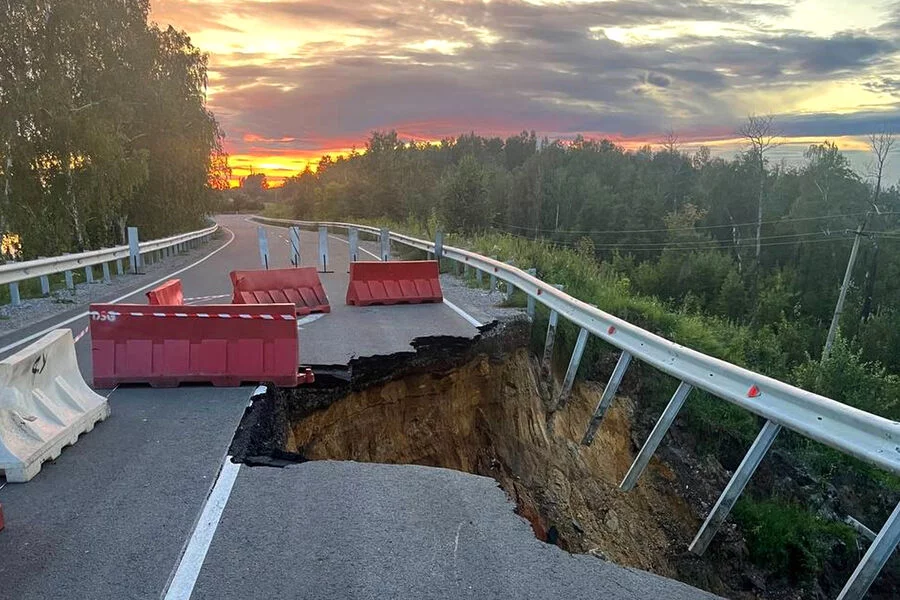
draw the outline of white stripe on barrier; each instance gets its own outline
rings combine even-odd
[[[123,313],[114,311],[93,311],[88,314],[94,320],[105,320],[114,321],[118,316],[141,317],[151,316],[158,318],[220,318],[225,319],[238,318],[248,320],[275,320],[280,317],[283,320],[293,321],[297,319],[295,315],[279,314],[281,315],[265,314],[254,315],[244,313],[235,315],[223,313],[218,314],[202,313],[189,314],[187,313],[166,313],[156,312],[152,313],[134,312]]]

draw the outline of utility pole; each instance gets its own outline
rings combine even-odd
[[[852,273],[856,260],[860,243],[869,213],[867,213],[866,218],[857,228],[850,256],[830,327],[827,336],[822,355],[822,361],[826,360],[830,354],[831,349],[837,332],[847,293],[852,277]]]
[[[830,354],[839,324],[857,255],[862,236],[869,219],[873,213],[881,214],[877,204],[880,198],[884,168],[895,140],[893,134],[885,130],[880,133],[874,133],[869,136],[869,145],[875,160],[873,176],[875,180],[871,207],[867,212],[863,221],[857,228],[853,245],[831,324],[827,336],[822,355],[822,361],[826,360]]]

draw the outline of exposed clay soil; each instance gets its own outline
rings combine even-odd
[[[627,398],[617,398],[607,413],[592,447],[579,444],[602,388],[591,382],[577,384],[565,409],[551,414],[552,393],[527,349],[528,325],[513,321],[488,330],[475,342],[451,337],[416,341],[416,352],[354,360],[348,368],[318,368],[315,386],[268,393],[250,405],[230,452],[247,464],[279,465],[288,462],[329,459],[444,467],[494,477],[517,505],[519,514],[529,521],[537,537],[572,552],[584,553],[671,577],[724,596],[735,598],[787,598],[816,597],[798,590],[766,584],[765,575],[746,560],[747,553],[740,532],[730,523],[722,528],[713,547],[701,559],[686,550],[701,523],[700,515],[722,488],[729,474],[715,461],[706,464],[695,458],[667,463],[655,457],[634,490],[624,493],[617,488],[629,467],[645,432],[634,433],[635,404]]]

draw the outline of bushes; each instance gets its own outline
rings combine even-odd
[[[740,524],[747,540],[750,557],[753,562],[791,579],[794,583],[811,581],[821,573],[826,564],[833,562],[844,564],[852,560],[856,544],[856,534],[850,527],[842,523],[827,521],[809,513],[804,507],[772,500],[758,502],[745,496],[733,508],[733,516]]]
[[[794,371],[794,379],[799,386],[855,407],[895,420],[900,419],[900,377],[887,373],[880,364],[864,361],[859,350],[855,350],[842,338],[838,336],[828,358],[823,361],[809,360]]]

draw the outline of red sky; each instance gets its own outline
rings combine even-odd
[[[608,136],[630,146],[657,141],[670,129],[691,145],[712,141],[721,153],[738,148],[733,132],[748,114],[773,114],[786,139],[785,157],[799,156],[807,142],[834,139],[861,166],[865,134],[886,128],[900,131],[900,0],[684,0],[678,3],[649,0],[556,1],[497,0],[367,1],[361,0],[151,0],[151,20],[186,30],[210,58],[209,103],[223,127],[236,177],[255,169],[275,181],[313,165],[320,156],[362,148],[370,131],[395,129],[405,138],[433,140],[466,132],[504,136],[531,129],[551,139]]]

